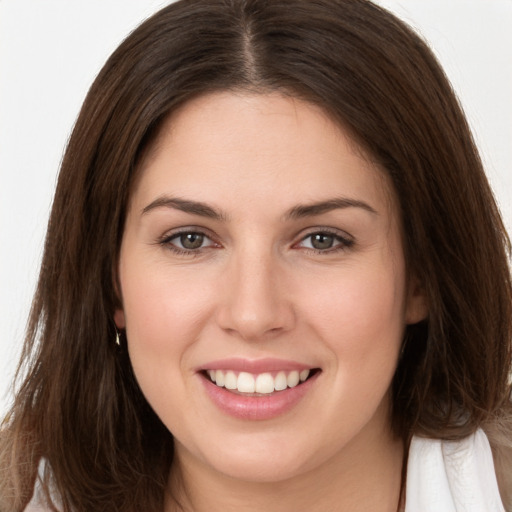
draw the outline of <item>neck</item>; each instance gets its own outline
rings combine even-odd
[[[165,512],[237,512],[241,510],[248,512],[286,512],[304,510],[311,512],[324,512],[328,510],[358,512],[397,512],[401,490],[404,450],[402,441],[387,433],[383,442],[382,434],[374,440],[362,435],[363,443],[356,440],[319,467],[278,482],[253,482],[236,479],[216,472],[189,453],[185,455],[181,449],[176,450],[178,455],[172,467],[169,490],[181,505],[181,509],[170,497],[166,505]]]

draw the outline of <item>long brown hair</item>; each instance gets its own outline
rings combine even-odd
[[[181,0],[163,9],[136,29],[110,57],[89,91],[65,152],[49,224],[42,266],[18,376],[20,381],[15,402],[4,424],[0,441],[0,510],[21,511],[30,499],[41,459],[45,461],[41,488],[56,497],[62,511],[160,511],[173,454],[173,439],[144,398],[133,375],[125,344],[116,347],[113,314],[119,303],[116,293],[116,266],[130,189],[141,157],[164,121],[178,106],[196,96],[217,90],[281,91],[317,104],[346,128],[366,152],[390,174],[400,203],[408,268],[425,288],[429,303],[429,320],[409,328],[393,384],[393,429],[407,442],[413,434],[446,439],[460,439],[482,426],[490,435],[504,497],[511,489],[512,464],[505,456],[512,442],[511,388],[512,288],[509,267],[510,245],[462,110],[442,70],[423,41],[394,16],[366,0]]]

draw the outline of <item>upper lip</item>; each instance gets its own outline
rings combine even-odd
[[[214,370],[231,370],[239,372],[245,372],[254,374],[258,374],[267,372],[284,371],[291,371],[295,370],[300,371],[315,368],[311,365],[302,363],[296,361],[273,358],[254,359],[256,360],[241,358],[227,358],[209,362],[199,367],[197,371]]]

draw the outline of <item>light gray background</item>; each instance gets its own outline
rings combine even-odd
[[[14,373],[37,276],[49,210],[59,164],[65,144],[88,87],[106,59],[128,32],[146,17],[168,2],[151,0],[0,0],[0,417],[11,400],[9,386]],[[487,171],[510,231],[512,224],[512,0],[379,0],[380,4],[392,10],[419,30],[435,50],[461,99],[485,161]]]

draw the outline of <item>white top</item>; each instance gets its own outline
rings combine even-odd
[[[461,441],[452,442],[414,437],[410,447],[407,472],[406,503],[405,512],[505,512],[499,493],[491,450],[487,437],[481,429]]]
[[[406,498],[405,512],[505,512],[498,489],[491,450],[487,437],[481,429],[459,442],[451,442],[413,437],[410,445],[407,473]],[[33,499],[24,512],[45,512],[44,508],[37,504],[37,490]]]

